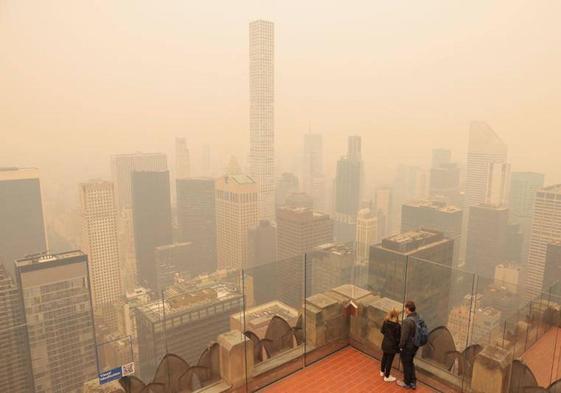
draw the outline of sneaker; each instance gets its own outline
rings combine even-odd
[[[384,377],[384,382],[392,382],[396,381],[396,378],[390,375],[389,377]]]
[[[403,388],[408,389],[411,387],[404,382],[400,380],[401,381],[397,381],[396,383],[398,386]]]
[[[384,372],[381,371],[380,374],[381,378],[382,377],[385,375]]]
[[[414,383],[409,386],[411,388],[409,389],[416,390],[416,384]]]

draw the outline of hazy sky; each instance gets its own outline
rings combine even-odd
[[[336,158],[344,152],[346,135],[361,134],[369,178],[384,181],[397,162],[428,162],[431,147],[450,147],[463,162],[470,119],[487,120],[509,145],[513,170],[545,171],[548,183],[561,180],[561,1],[422,0],[306,1],[80,0],[0,0],[0,165],[38,165],[47,179],[82,180],[94,175],[109,175],[109,154],[139,151],[172,151],[174,135],[186,136],[196,161],[203,143],[210,143],[218,156],[238,155],[243,162],[248,148],[248,21],[262,17],[276,22],[276,135],[281,169],[291,169],[291,156],[300,149],[301,137],[311,121],[313,131],[324,134],[327,172],[333,172]]]

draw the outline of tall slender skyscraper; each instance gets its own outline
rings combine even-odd
[[[4,264],[8,272],[14,273],[14,261],[29,254],[42,252],[47,249],[40,183],[38,170],[33,168],[0,168],[0,263]]]
[[[215,187],[216,228],[217,240],[217,257],[219,269],[240,269],[247,266],[248,258],[248,229],[258,223],[258,186],[251,177],[244,175],[225,176],[216,180]]]
[[[250,151],[249,156],[250,174],[256,182],[259,188],[258,197],[259,218],[274,221],[275,217],[275,187],[274,164],[274,25],[271,21],[257,20],[250,23],[249,28],[249,79],[250,101]]]
[[[546,253],[548,245],[555,241],[561,240],[561,183],[538,190],[536,194],[532,231],[530,239],[528,259],[528,275],[527,280],[528,294],[533,297],[538,296],[542,290],[546,290],[549,288],[543,288],[544,278],[544,273],[546,262]]]
[[[156,270],[155,251],[156,247],[171,244],[172,240],[169,171],[134,171],[132,175],[132,204],[135,248],[137,263],[137,274],[139,283],[156,291],[158,287]]]
[[[189,178],[191,173],[190,166],[190,157],[189,150],[187,147],[186,139],[181,137],[177,137],[175,141],[175,145],[176,173],[176,179],[182,179]]]
[[[355,240],[356,222],[356,216],[359,209],[362,182],[363,166],[361,156],[361,140],[360,136],[352,136],[348,138],[348,148],[347,155],[338,161],[335,182],[335,212],[334,216],[335,226],[335,237],[338,242],[350,242]]]
[[[467,160],[467,169],[465,191],[465,199],[466,207],[477,205],[486,202],[486,195],[488,188],[489,177],[492,172],[491,165],[496,163],[501,164],[506,163],[507,157],[507,146],[495,132],[485,122],[472,122],[470,127]]]
[[[80,191],[82,235],[82,249],[89,257],[89,271],[92,293],[92,301],[96,315],[103,319],[112,329],[117,328],[117,313],[118,305],[124,300],[124,293],[121,282],[121,272],[119,258],[116,202],[113,183],[105,181],[94,181],[80,185]]]
[[[88,273],[88,257],[80,251],[71,251],[54,255],[33,256],[16,261],[16,270],[17,282],[23,303],[31,363],[31,371],[34,387],[33,392],[56,393],[81,393],[85,382],[95,377],[97,373],[94,328]]]

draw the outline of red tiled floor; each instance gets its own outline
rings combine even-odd
[[[399,387],[394,383],[387,383],[379,376],[380,364],[377,360],[371,358],[352,348],[347,348],[340,351],[269,387],[264,389],[262,393],[374,393],[394,393],[410,391]],[[425,393],[434,391],[424,386],[418,386],[416,392]],[[397,372],[393,376],[401,377]]]
[[[552,328],[544,335],[531,347],[522,355],[523,359],[534,374],[540,386],[547,387],[553,382],[561,378],[561,366],[560,362],[561,350],[561,329],[557,328]]]

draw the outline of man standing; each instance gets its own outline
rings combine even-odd
[[[418,316],[416,312],[416,304],[412,301],[407,301],[404,306],[406,318],[403,320],[402,325],[401,337],[399,346],[400,348],[400,355],[403,366],[404,380],[396,382],[398,385],[407,389],[416,389],[416,376],[415,371],[414,358],[419,347],[415,345],[415,338],[417,327]]]

